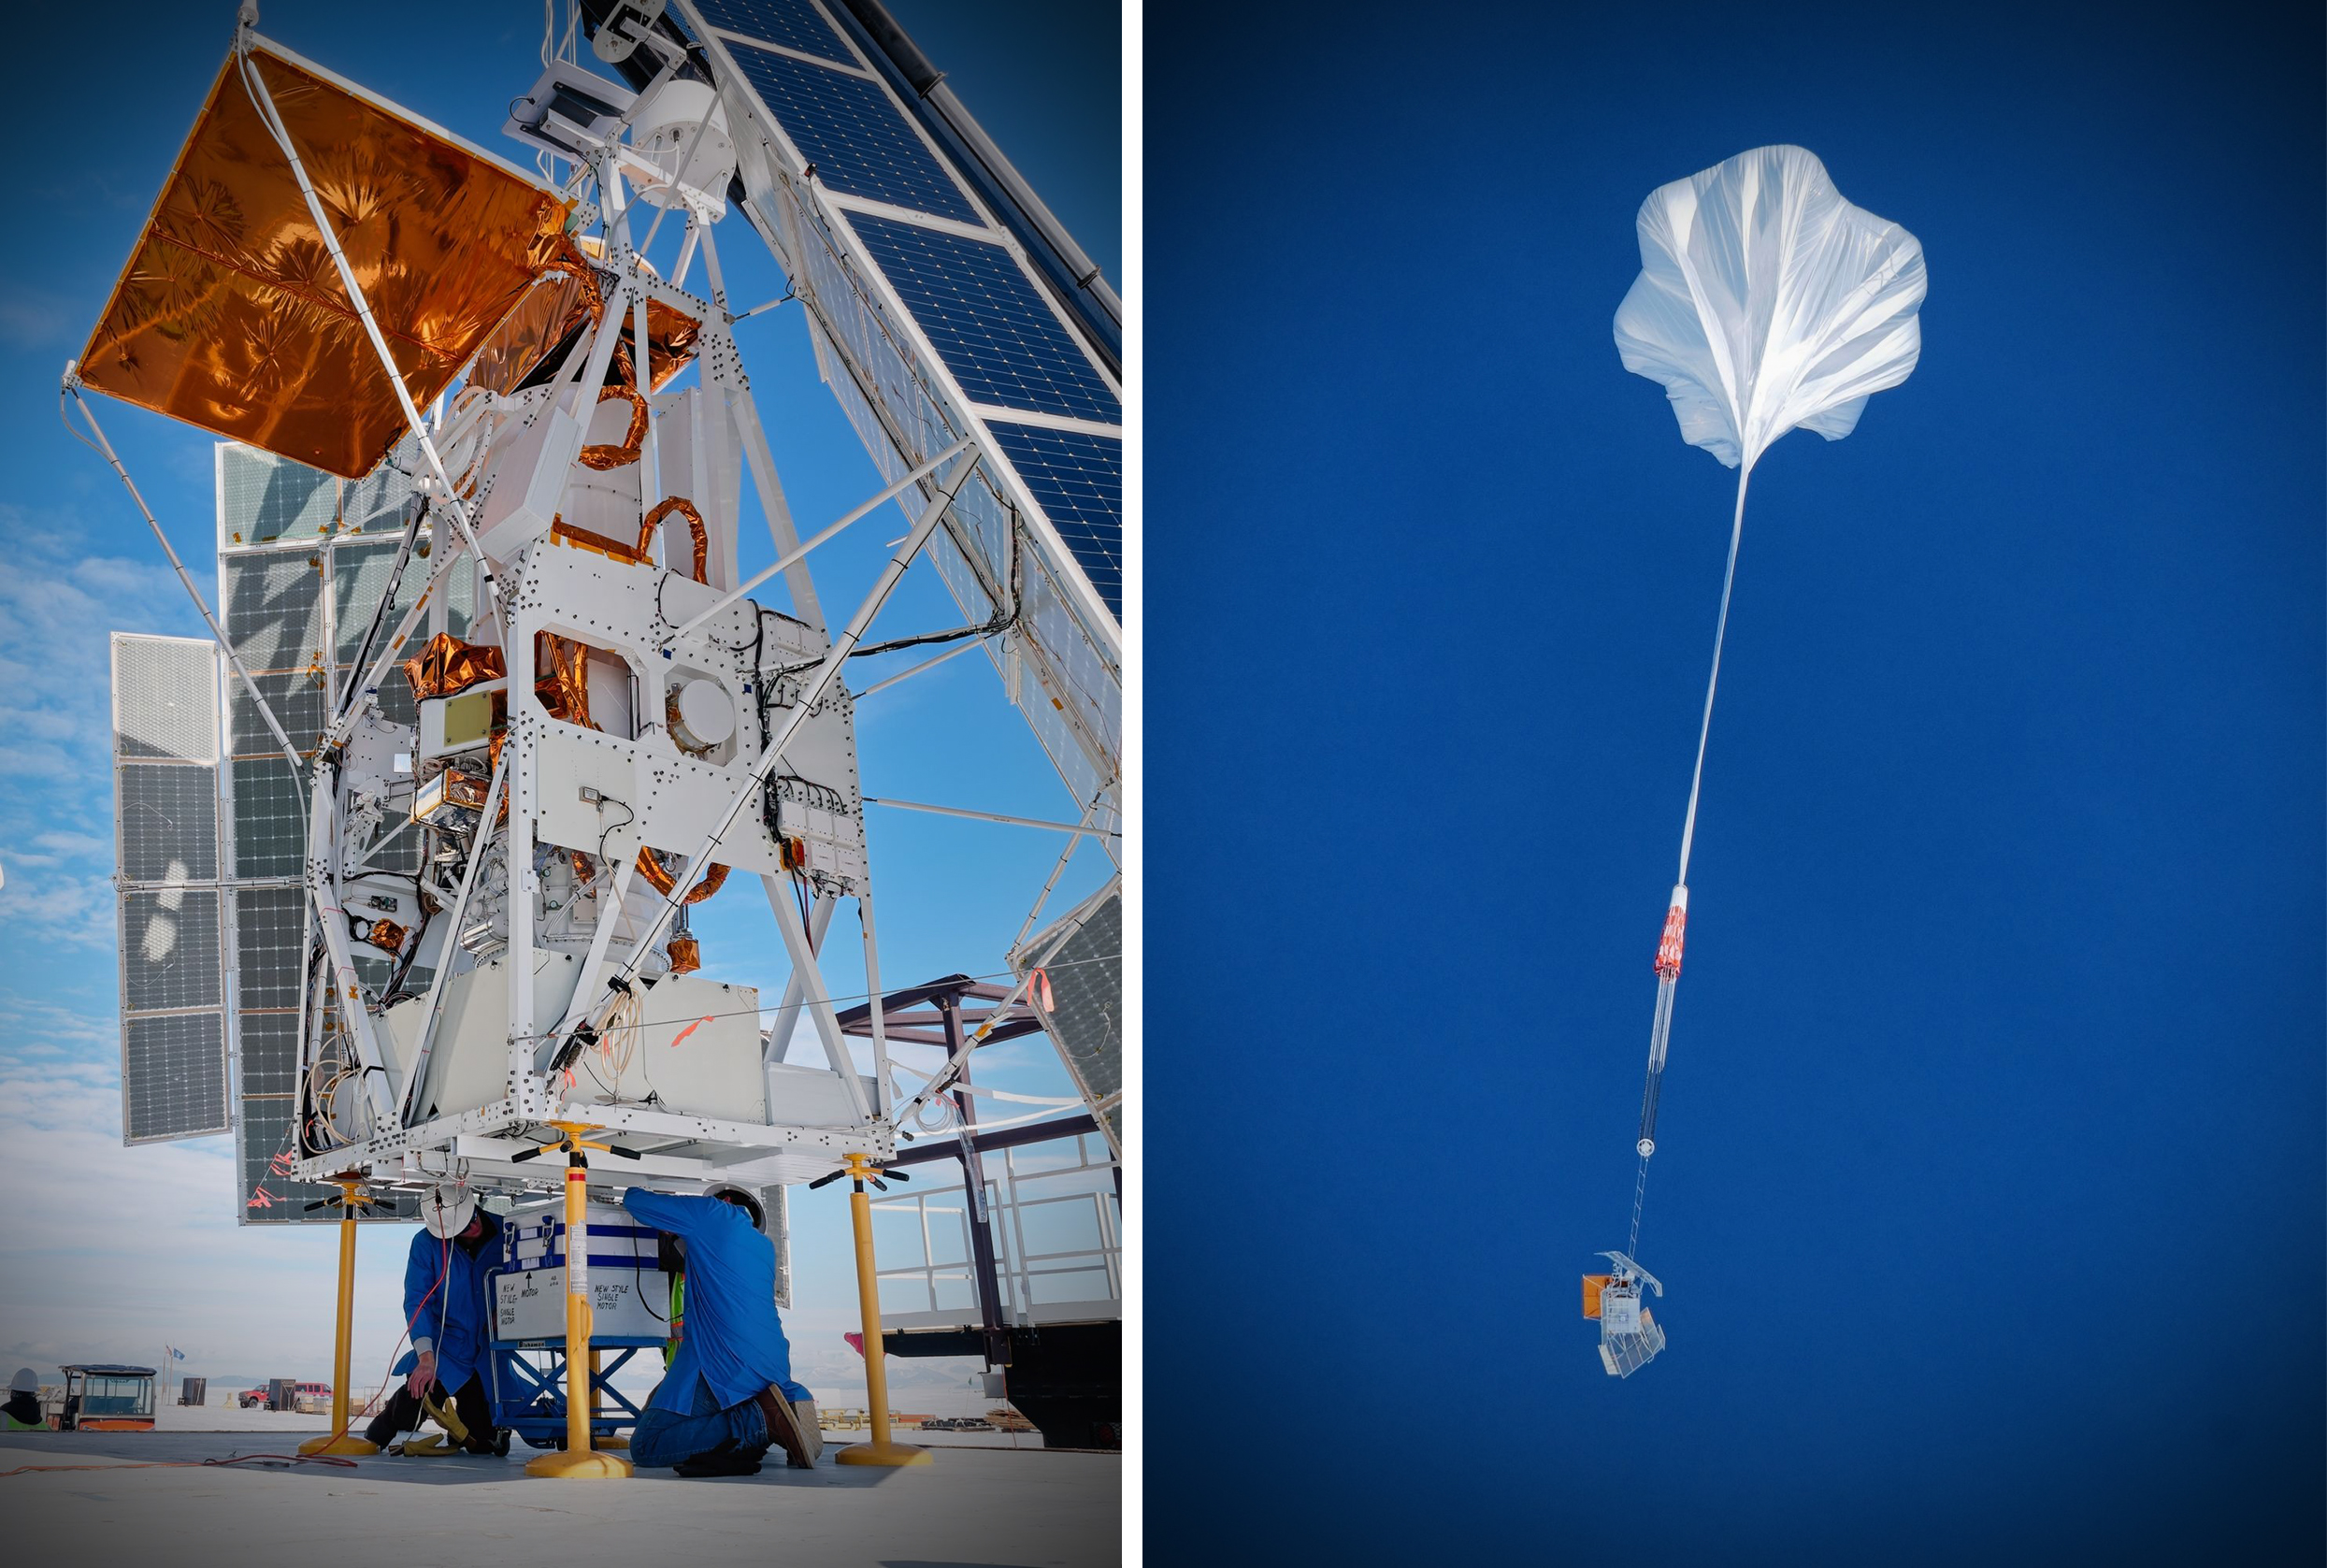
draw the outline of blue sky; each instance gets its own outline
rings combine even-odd
[[[33,179],[44,237],[0,260],[0,400],[11,478],[0,503],[0,1186],[10,1193],[10,1219],[0,1230],[0,1359],[53,1368],[63,1359],[147,1359],[167,1339],[191,1348],[196,1373],[324,1376],[330,1360],[328,1235],[235,1229],[231,1140],[120,1148],[105,637],[111,628],[201,636],[202,626],[110,474],[57,424],[54,389],[65,359],[79,351],[225,53],[234,6],[132,7],[108,32],[108,112],[89,116],[84,93],[53,72],[23,84],[19,128],[80,126]],[[974,28],[945,6],[904,0],[891,9],[1110,276],[1120,271],[1118,37],[1112,19],[1034,3],[986,7]],[[885,981],[894,985],[959,971],[994,972],[1061,846],[1056,834],[890,812],[870,822]],[[539,10],[523,4],[405,7],[396,27],[459,48],[382,49],[380,18],[358,8],[278,0],[264,7],[264,32],[481,144],[523,155],[498,134],[508,103],[539,75]],[[991,672],[972,655],[868,700],[858,715],[862,772],[869,792],[1049,818],[1075,814],[1067,794]],[[805,531],[848,510],[883,484],[815,371],[797,307],[757,318],[740,332],[789,500]],[[207,593],[214,597],[210,438],[102,399],[98,414]],[[841,1188],[797,1198],[795,1340],[835,1348],[855,1316]],[[738,893],[697,909],[707,972],[780,991],[783,968],[766,910]],[[818,553],[819,589],[836,619],[858,601],[900,530],[892,508]],[[366,1231],[358,1373],[392,1342],[404,1231]],[[980,1080],[1026,1094],[1072,1093],[1039,1038],[981,1053]],[[960,624],[937,579],[916,568],[876,625],[883,636]],[[740,222],[718,235],[739,308],[783,292],[773,262]],[[1099,883],[1104,858],[1086,847],[1052,898],[1059,913]],[[862,990],[853,925],[827,974],[836,993]],[[755,511],[740,528],[746,572],[773,558]],[[79,30],[48,17],[26,46],[78,50]],[[909,654],[852,671],[858,687],[912,663]]]
[[[1204,1000],[1155,1014],[1148,1125],[1172,1129],[1171,1158],[1149,1163],[1150,1494],[1201,1488],[1204,1518],[1151,1510],[1151,1547],[1176,1561],[1213,1517],[1243,1517],[1256,1561],[2107,1562],[2321,1556],[2321,40],[2317,19],[2233,4],[2156,17],[2026,5],[1882,10],[1474,6],[1171,9],[1147,29],[1149,734],[1147,963]],[[1670,1350],[1626,1383],[1601,1373],[1576,1278],[1625,1235],[1656,939],[1673,871],[1730,517],[1733,473],[1681,441],[1660,388],[1619,367],[1610,319],[1639,267],[1632,218],[1654,187],[1775,140],[1817,151],[1847,197],[1921,237],[1931,275],[1921,367],[1838,444],[1792,435],[1756,468],[1693,867],[1691,928],[1640,1255],[1665,1282]],[[1223,1401],[1271,1410],[1265,1464],[1226,1463],[1193,1434]]]

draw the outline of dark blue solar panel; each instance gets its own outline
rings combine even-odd
[[[1120,622],[1122,612],[1121,441],[1109,438],[1037,426],[988,422],[993,436],[1095,588]]]
[[[873,80],[732,41],[728,45],[739,67],[822,182],[835,191],[973,223],[983,222],[940,163]]]
[[[696,0],[697,8],[709,24],[848,65],[858,64],[808,0]]]
[[[976,402],[1115,424],[1122,418],[1119,400],[1009,252],[1001,246],[863,214],[851,214],[849,220],[968,397]]]

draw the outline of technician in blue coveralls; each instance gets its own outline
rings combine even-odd
[[[366,1431],[368,1441],[384,1447],[396,1434],[419,1430],[424,1398],[441,1406],[449,1401],[466,1432],[465,1449],[472,1454],[497,1452],[487,1379],[494,1308],[486,1294],[485,1273],[502,1255],[502,1229],[498,1218],[481,1209],[465,1189],[439,1187],[422,1202],[423,1231],[413,1238],[405,1276],[404,1313],[414,1347],[393,1369],[406,1380]]]
[[[758,1198],[741,1187],[722,1187],[706,1196],[673,1196],[632,1186],[623,1203],[639,1220],[678,1239],[684,1255],[686,1320],[677,1353],[632,1434],[628,1455],[636,1466],[675,1468],[685,1476],[754,1474],[769,1446],[782,1446],[794,1468],[812,1468],[822,1447],[812,1399],[790,1375],[789,1348],[775,1305],[776,1259]]]

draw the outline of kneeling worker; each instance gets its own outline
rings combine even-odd
[[[450,1431],[456,1423],[463,1447],[471,1454],[496,1453],[492,1404],[485,1384],[494,1308],[485,1292],[485,1271],[500,1259],[503,1235],[498,1218],[481,1209],[466,1188],[439,1187],[422,1202],[423,1231],[413,1237],[405,1278],[404,1311],[414,1347],[393,1369],[406,1380],[366,1429],[366,1439],[384,1448],[397,1432],[417,1431],[424,1415],[434,1415]],[[443,1453],[433,1438],[405,1446],[408,1453]]]
[[[674,1467],[688,1476],[754,1474],[769,1446],[781,1446],[794,1468],[812,1468],[822,1447],[812,1398],[790,1375],[788,1345],[775,1307],[775,1255],[758,1198],[741,1187],[725,1187],[704,1196],[673,1196],[633,1186],[623,1203],[639,1220],[677,1238],[685,1254],[685,1324],[677,1353],[633,1432],[628,1454],[636,1466]]]

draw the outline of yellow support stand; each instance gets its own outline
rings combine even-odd
[[[535,1457],[525,1467],[529,1475],[552,1478],[629,1478],[633,1473],[629,1461],[619,1455],[592,1449],[591,1416],[596,1399],[590,1374],[596,1360],[590,1346],[593,1312],[587,1293],[586,1150],[608,1145],[584,1143],[580,1134],[592,1129],[587,1124],[553,1123],[565,1136],[561,1145],[569,1158],[566,1176],[567,1262],[567,1273],[566,1359],[567,1431],[566,1449]]]
[[[597,1381],[602,1369],[600,1349],[593,1345],[590,1354],[591,1391],[591,1417],[594,1429],[601,1411],[600,1393]],[[617,1433],[596,1438],[600,1451],[627,1450],[629,1438],[623,1434]]]
[[[337,1204],[341,1208],[338,1269],[337,1325],[331,1430],[326,1435],[303,1442],[297,1449],[301,1455],[365,1456],[378,1453],[377,1446],[361,1437],[350,1436],[352,1305],[358,1207],[370,1201],[360,1196],[361,1179],[352,1172],[334,1179],[342,1190]]]
[[[858,1290],[872,1442],[845,1447],[836,1454],[836,1462],[846,1465],[897,1467],[931,1464],[932,1459],[927,1449],[892,1442],[884,1352],[882,1337],[869,1203],[864,1182],[877,1173],[865,1155],[850,1154],[844,1158],[852,1182],[851,1208],[855,1249]]]

